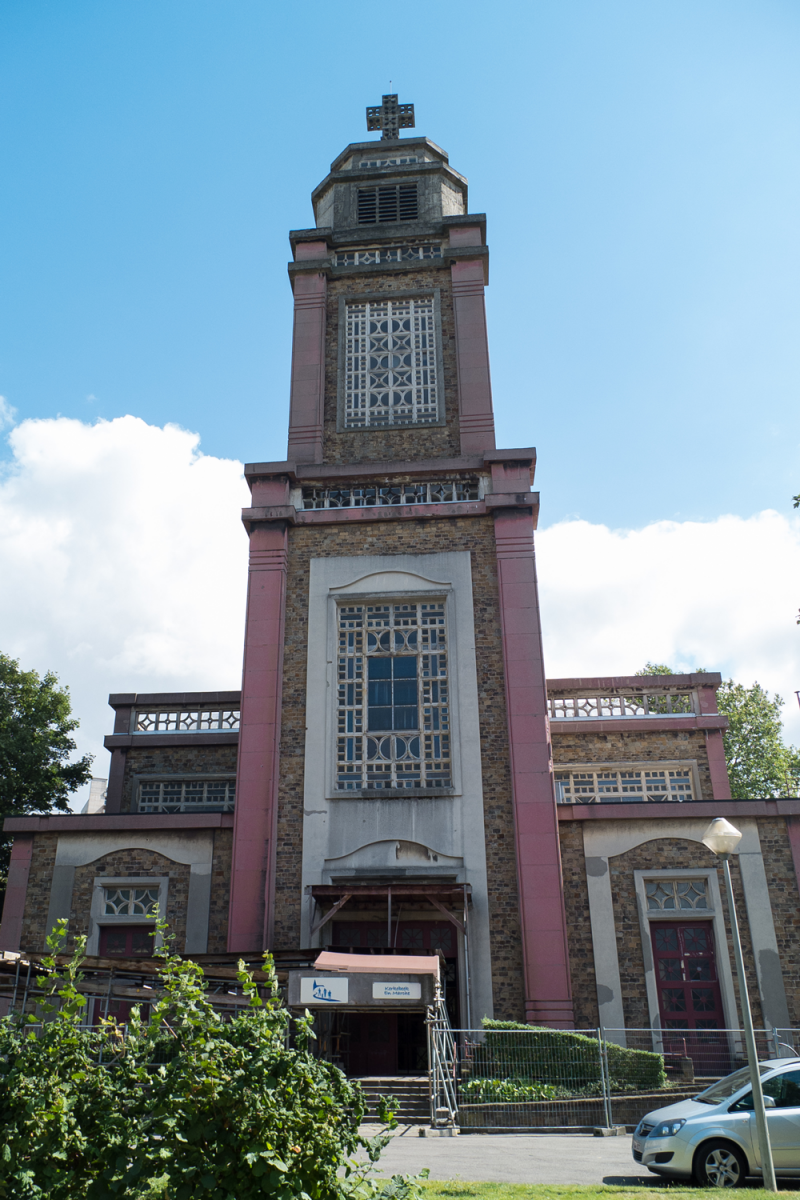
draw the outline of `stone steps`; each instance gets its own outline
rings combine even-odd
[[[382,1096],[395,1096],[400,1103],[395,1115],[399,1122],[410,1124],[429,1122],[430,1112],[428,1093],[428,1081],[426,1076],[396,1076],[394,1077],[361,1077],[353,1080],[360,1084],[367,1101],[367,1119],[376,1119],[378,1098]]]

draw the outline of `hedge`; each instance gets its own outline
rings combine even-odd
[[[471,1072],[473,1078],[499,1079],[515,1077],[575,1090],[600,1082],[601,1074],[597,1039],[582,1034],[516,1023],[484,1019],[485,1041],[474,1048]],[[613,1089],[654,1090],[667,1085],[663,1056],[653,1052],[627,1049],[612,1043],[606,1043],[610,1081]]]

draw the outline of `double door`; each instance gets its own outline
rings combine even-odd
[[[99,955],[104,958],[136,959],[152,957],[153,952],[155,929],[154,924],[143,925],[126,925],[100,926]],[[97,999],[93,1003],[92,1021],[95,1025],[100,1024],[101,1018],[107,1016],[121,1025],[129,1020],[131,1008],[139,1003],[142,1018],[147,1019],[150,1006],[139,1001],[110,998],[109,1000]]]
[[[726,1035],[722,1031],[725,1025],[717,968],[712,921],[671,922],[654,920],[650,926],[664,1048],[667,1054],[691,1057],[697,1074],[725,1074],[730,1068],[730,1053]]]

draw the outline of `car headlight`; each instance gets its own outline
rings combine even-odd
[[[654,1127],[650,1133],[648,1138],[656,1138],[674,1136],[686,1123],[685,1119],[668,1121],[663,1122]]]

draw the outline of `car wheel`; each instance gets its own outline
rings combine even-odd
[[[694,1177],[701,1186],[710,1187],[731,1188],[743,1186],[747,1175],[747,1162],[741,1151],[730,1143],[721,1141],[709,1141],[699,1148],[694,1159]]]

